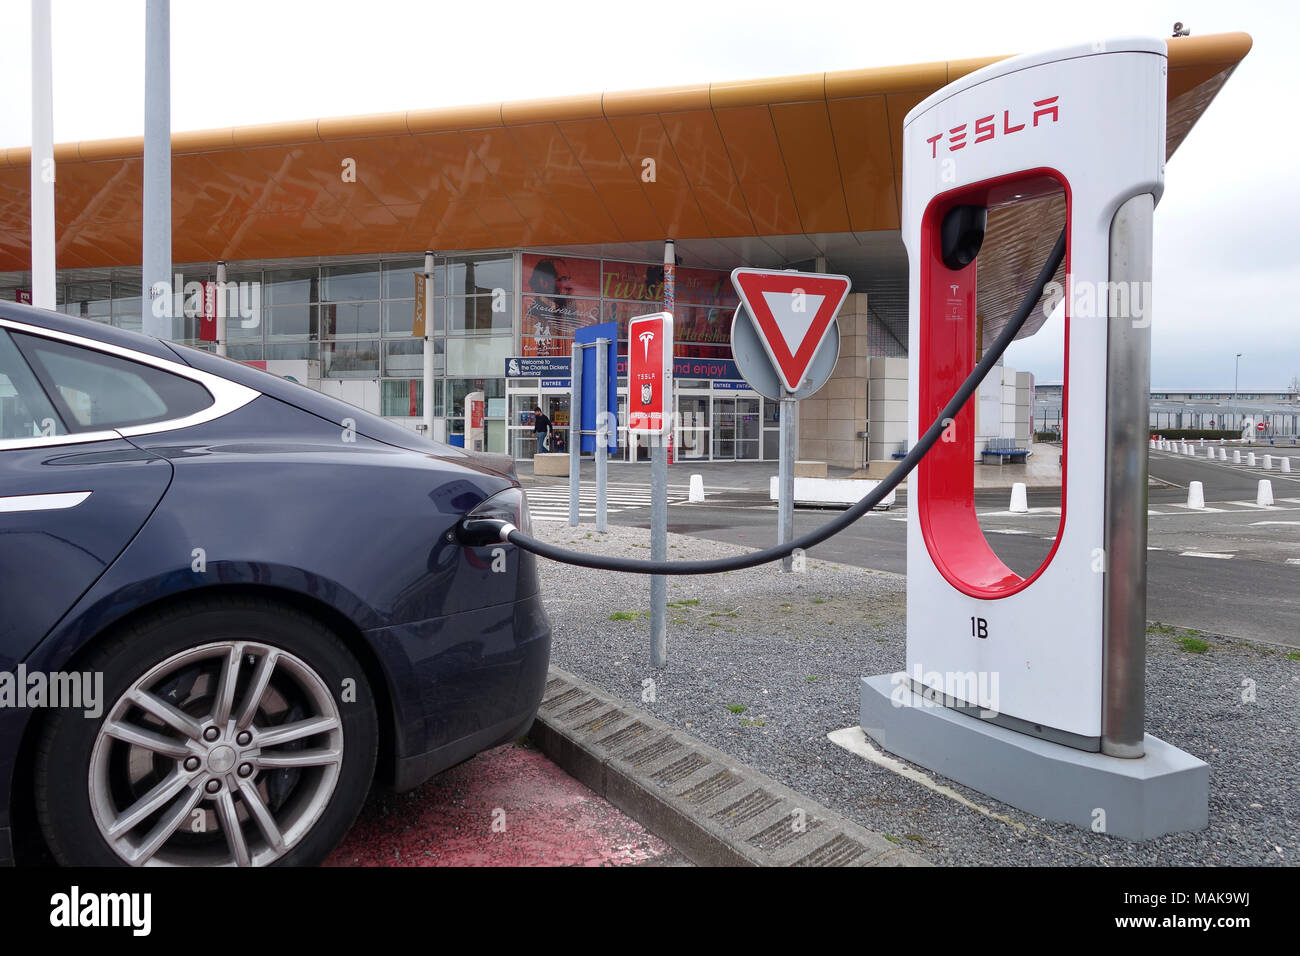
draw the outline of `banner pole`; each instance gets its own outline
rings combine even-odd
[[[570,492],[569,527],[578,527],[580,515],[580,460],[582,401],[583,345],[574,341],[571,352],[571,385],[569,441],[569,486]]]
[[[607,532],[607,483],[609,424],[608,403],[608,355],[609,339],[597,338],[596,343],[596,394],[595,409],[596,413],[595,460],[596,492],[596,530],[602,533]]]

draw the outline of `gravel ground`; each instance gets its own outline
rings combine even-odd
[[[1300,663],[1280,649],[1155,625],[1148,633],[1147,730],[1211,764],[1209,829],[1137,844],[1031,816],[934,774],[930,776],[1015,822],[1000,823],[840,749],[825,738],[828,732],[858,724],[858,677],[901,670],[905,665],[905,577],[828,563],[809,556],[807,573],[782,575],[774,565],[711,576],[668,578],[668,667],[656,672],[648,664],[648,578],[539,561],[544,593],[554,628],[553,662],[652,713],[863,825],[899,841],[938,865],[1295,865],[1300,858]],[[540,538],[581,551],[649,556],[647,531],[613,526],[608,534],[546,521],[535,526]],[[732,545],[670,534],[670,558],[722,557],[745,550]],[[655,680],[656,701],[643,702],[642,680]],[[1185,650],[1181,642],[1190,638],[1210,645],[1203,653]],[[611,619],[615,611],[641,613],[634,619]],[[1254,701],[1246,704],[1247,681],[1253,681]]]

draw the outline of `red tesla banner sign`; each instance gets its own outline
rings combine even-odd
[[[662,312],[630,320],[629,325],[628,354],[628,429],[631,434],[661,435],[670,430],[673,359],[673,317],[671,313]]]
[[[218,288],[216,282],[202,282],[202,311],[200,317],[200,341],[211,342],[217,342],[217,296]]]
[[[840,275],[742,268],[733,269],[732,281],[745,307],[754,320],[766,352],[786,389],[792,392],[799,388],[817,352],[851,287],[850,278]]]

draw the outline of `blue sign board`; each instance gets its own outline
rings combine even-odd
[[[735,362],[731,359],[678,356],[674,358],[674,378],[733,381],[743,379]],[[569,356],[538,357],[528,356],[519,356],[506,359],[506,377],[534,377],[563,376],[567,380],[570,374],[571,360]],[[627,372],[627,355],[620,355],[610,367],[616,369],[616,376],[625,376]],[[590,363],[583,362],[594,370],[594,355]],[[604,328],[603,325],[588,328]],[[553,383],[547,382],[547,387],[551,387]]]
[[[582,392],[581,427],[584,432],[590,430],[594,432],[597,427],[597,347],[595,343],[602,338],[607,339],[607,411],[609,415],[608,449],[616,452],[618,448],[618,422],[617,383],[618,371],[617,348],[618,326],[615,321],[579,328],[575,333],[575,343],[593,347],[583,349],[582,366]],[[596,449],[596,436],[583,434],[581,438],[581,451],[594,453]]]
[[[519,356],[505,359],[505,377],[569,376],[571,361],[569,356],[542,357],[538,356]]]

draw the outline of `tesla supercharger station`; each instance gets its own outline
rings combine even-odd
[[[1145,650],[1146,508],[1150,315],[1117,309],[1108,293],[1114,283],[1150,283],[1153,209],[1163,189],[1167,49],[1162,41],[1136,38],[1013,58],[970,74],[924,100],[905,117],[902,230],[910,261],[909,433],[914,444],[979,360],[976,273],[987,210],[1054,195],[1063,197],[1067,232],[1065,308],[1066,352],[1061,519],[1049,556],[1027,577],[1013,572],[992,551],[980,527],[974,506],[975,406],[968,403],[909,481],[906,672],[862,679],[862,728],[885,749],[1038,816],[1136,839],[1207,825],[1208,765],[1143,732]],[[1028,286],[1060,226],[1054,227],[1037,261],[1021,265]]]

